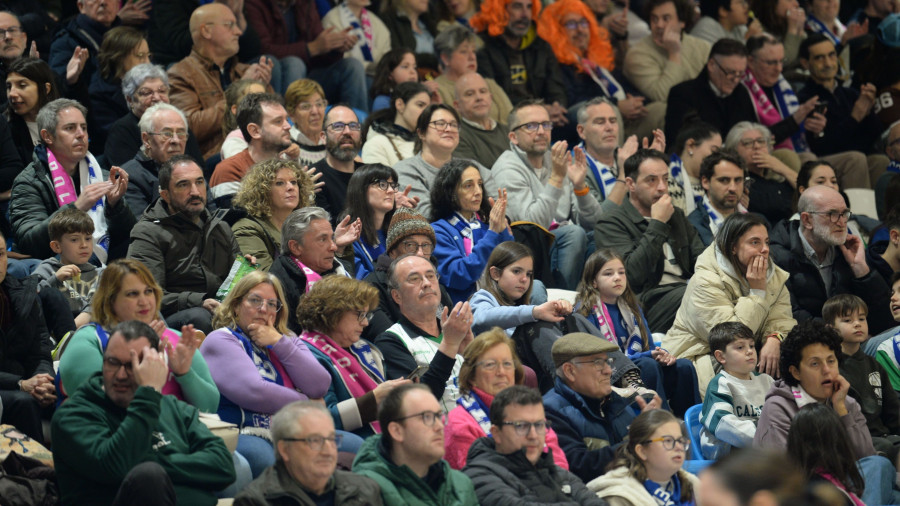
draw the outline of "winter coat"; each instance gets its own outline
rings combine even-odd
[[[289,474],[283,462],[278,462],[273,466],[268,468],[236,496],[234,502],[234,506],[317,506],[305,489]],[[383,505],[379,487],[372,479],[337,469],[333,476],[334,504],[344,506],[379,506]]]
[[[50,354],[52,347],[50,336],[45,323],[37,293],[38,280],[34,278],[18,279],[7,275],[0,286],[0,290],[4,290],[7,294],[12,312],[11,327],[6,331],[0,330],[0,390],[13,391],[18,389],[18,381],[43,373],[54,374]]]
[[[136,153],[141,153],[142,141],[139,125],[139,118],[131,112],[119,118],[109,127],[104,153],[110,166],[123,166],[133,158],[137,157]],[[203,158],[197,139],[193,132],[188,127],[188,138],[186,142],[184,153],[200,162]],[[133,180],[129,178],[129,189]],[[153,198],[146,202],[152,202]]]
[[[437,260],[437,270],[454,303],[465,301],[476,291],[476,283],[481,276],[490,254],[499,243],[506,241],[515,241],[509,229],[505,229],[499,234],[490,230],[488,223],[482,222],[481,226],[486,229],[484,236],[472,247],[471,254],[466,255],[463,235],[445,219],[441,219],[432,223],[436,238],[434,256]]]
[[[511,48],[502,34],[493,38],[486,32],[480,34],[484,42],[484,47],[477,52],[477,67],[480,74],[486,79],[494,79],[507,93],[511,103],[516,104],[527,98],[543,98],[548,105],[557,102],[565,108],[569,103],[558,62],[550,45],[538,36],[533,24],[517,49]],[[527,75],[525,86],[527,93],[521,93],[512,84],[510,66],[511,55],[515,52],[520,52]]]
[[[233,234],[242,252],[254,256],[261,270],[268,271],[279,253],[282,241],[281,230],[276,228],[269,219],[248,216],[239,220],[232,226]]]
[[[631,476],[629,470],[625,467],[620,467],[609,471],[586,484],[587,488],[602,498],[614,499],[616,505],[627,504],[634,506],[652,505],[657,503],[641,483]],[[698,478],[692,474],[683,470],[678,470],[678,477],[682,483],[689,482],[692,486],[696,492],[699,482]]]
[[[306,292],[307,279],[305,274],[290,255],[279,255],[273,262],[268,271],[281,281],[285,296],[285,307],[290,308],[287,325],[290,330],[299,335],[303,330],[297,321],[296,310],[300,299]],[[335,259],[332,269],[321,274],[322,278],[331,274],[347,275],[347,271],[341,262]]]
[[[136,219],[140,219],[144,212],[159,196],[159,185],[158,174],[160,166],[140,149],[133,158],[120,167],[128,173],[129,178],[128,187],[126,191],[126,196],[130,208]]]
[[[92,144],[98,149],[106,145],[107,133],[109,129],[117,120],[130,112],[122,92],[121,81],[111,81],[103,78],[99,69],[93,76],[88,88],[90,100],[89,117],[88,121]]]

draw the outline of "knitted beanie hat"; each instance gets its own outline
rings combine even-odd
[[[395,210],[388,229],[386,240],[386,251],[389,252],[406,237],[419,234],[429,237],[433,244],[437,242],[433,229],[427,220],[416,210],[404,207],[400,207]]]

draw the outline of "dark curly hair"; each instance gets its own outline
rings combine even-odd
[[[821,320],[813,319],[798,324],[790,331],[781,344],[780,369],[781,378],[790,386],[796,386],[800,383],[792,374],[790,370],[791,366],[798,368],[802,359],[802,351],[807,347],[814,344],[821,344],[831,349],[841,364],[843,357],[841,346],[841,339],[836,330]]]
[[[457,192],[461,181],[462,174],[469,168],[478,168],[473,160],[454,158],[442,166],[438,172],[432,185],[430,194],[432,206],[430,220],[432,222],[447,218],[460,209]],[[487,194],[482,181],[482,199],[479,213],[481,221],[488,222],[491,209]]]

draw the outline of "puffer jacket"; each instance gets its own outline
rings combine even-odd
[[[616,498],[616,504],[629,503],[633,506],[639,506],[656,504],[655,500],[646,489],[643,484],[630,475],[629,470],[625,467],[618,467],[587,483],[586,487],[602,498]],[[679,469],[678,476],[684,488],[684,483],[689,483],[696,492],[699,481],[695,475]]]
[[[307,491],[289,474],[283,462],[279,462],[274,466],[267,468],[260,476],[241,491],[235,498],[234,506],[315,506],[316,502],[309,496]],[[383,505],[379,487],[373,480],[346,471],[336,470],[333,476],[334,482],[334,504],[345,506],[379,506]]]
[[[23,280],[7,276],[0,287],[8,295],[12,312],[11,327],[6,331],[0,331],[0,390],[18,390],[17,382],[40,373],[53,374],[50,352],[52,347],[50,337],[45,323],[37,293],[38,278],[27,278]]]

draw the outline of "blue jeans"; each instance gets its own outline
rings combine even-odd
[[[235,450],[232,455],[236,476],[235,481],[230,485],[224,489],[216,493],[217,498],[232,498],[253,480],[251,469],[248,460]]]
[[[559,227],[552,231],[556,238],[551,247],[551,268],[556,286],[556,288],[575,290],[579,282],[588,252],[588,240],[586,231],[580,226],[571,223]]]
[[[238,438],[238,443],[236,451],[245,458],[249,465],[253,479],[257,478],[265,469],[275,464],[275,457],[274,448],[271,442],[261,437],[250,435],[240,434]]]
[[[354,109],[365,112],[369,111],[367,94],[365,70],[362,63],[354,58],[345,58],[325,68],[319,68],[309,71],[307,77],[316,81],[322,86],[330,103],[343,103]]]
[[[876,505],[900,504],[900,493],[894,484],[896,476],[896,468],[889,460],[881,456],[874,455],[857,460],[857,465],[865,484],[864,492],[860,498],[865,504]]]
[[[277,94],[284,95],[290,84],[299,79],[306,77],[307,73],[307,68],[305,63],[301,58],[294,56],[289,56],[278,59],[270,55],[266,55],[274,62],[270,83]]]

